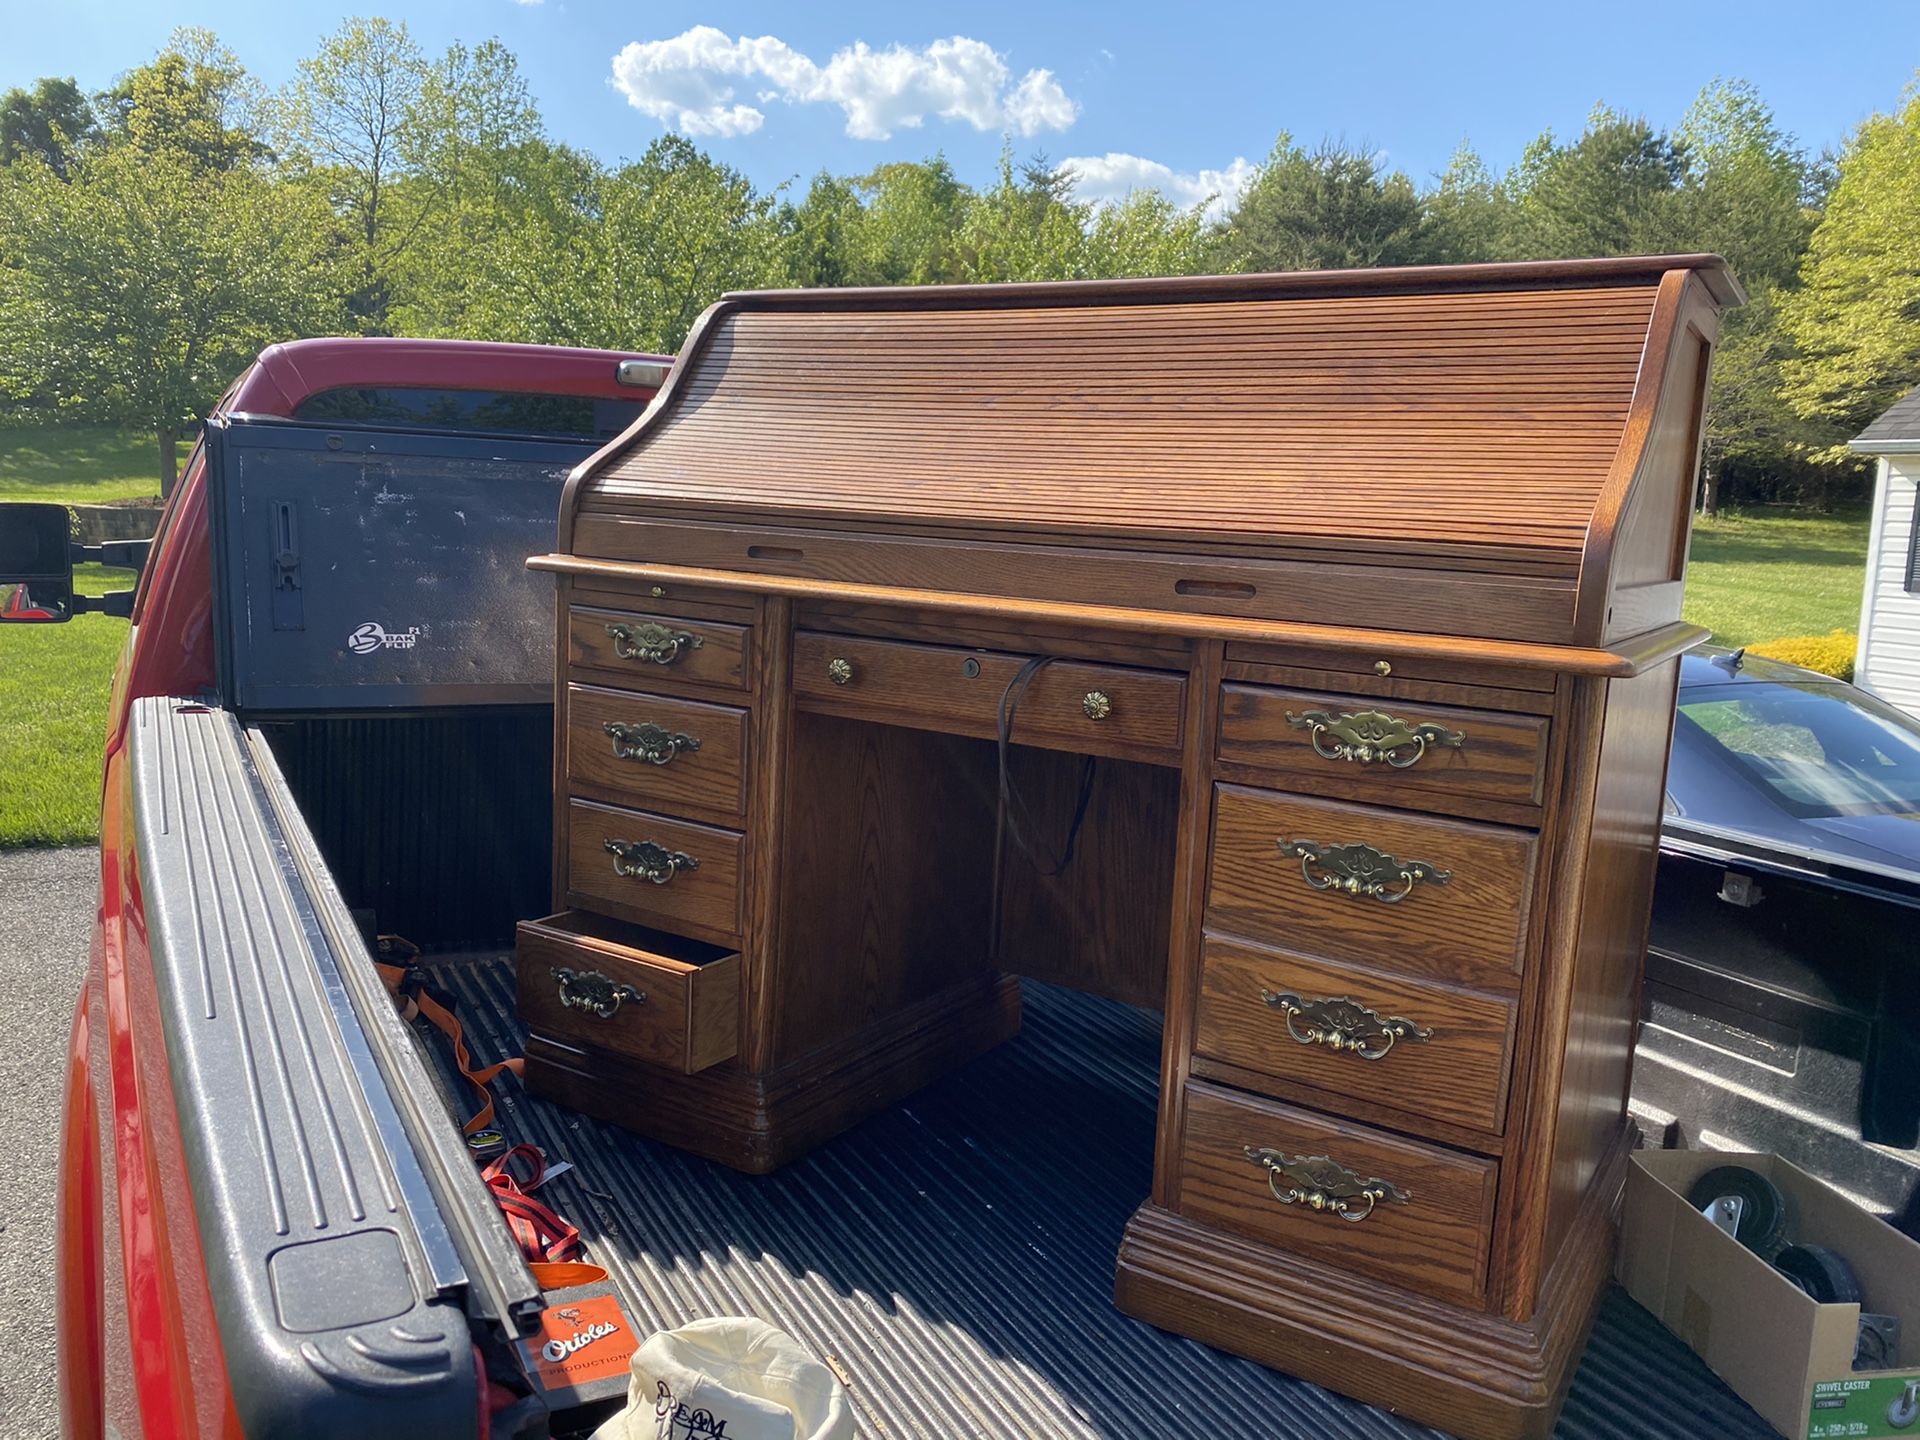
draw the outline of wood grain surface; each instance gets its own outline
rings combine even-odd
[[[671,615],[612,611],[574,606],[570,615],[567,652],[570,665],[577,670],[596,672],[578,678],[604,684],[626,684],[649,690],[678,689],[687,684],[744,692],[748,687],[750,627]],[[611,626],[634,626],[653,623],[696,637],[699,645],[686,644],[666,663],[620,655]]]
[[[1388,805],[1422,806],[1451,795],[1540,805],[1544,780],[1547,722],[1542,718],[1430,705],[1380,701],[1363,697],[1231,684],[1223,688],[1218,759],[1272,771],[1276,784],[1309,788],[1328,777],[1354,786],[1364,798]],[[1409,726],[1432,724],[1463,738],[1460,744],[1402,745],[1393,764],[1378,754],[1369,759],[1327,757],[1342,742],[1323,728],[1316,750],[1314,728],[1293,723],[1316,712],[1335,721],[1358,714],[1386,714]]]
[[[743,814],[747,743],[746,710],[605,688],[573,685],[567,691],[566,767],[568,784],[575,794],[637,809],[711,813],[733,820]],[[617,753],[615,738],[604,728],[610,724],[634,726],[652,723],[697,745],[679,749],[665,764]]]
[[[738,955],[725,949],[576,912],[567,912],[518,926],[518,1011],[531,1029],[568,1042],[610,1050],[642,1062],[693,1074],[734,1056],[738,1047],[740,980]],[[557,967],[582,975],[592,972],[637,991],[606,1016],[562,1003],[563,985]]]
[[[1494,1161],[1422,1144],[1306,1110],[1237,1094],[1196,1081],[1189,1082],[1184,1124],[1178,1210],[1188,1217],[1424,1293],[1471,1300],[1483,1296],[1497,1165]],[[1245,1153],[1248,1147],[1274,1149],[1293,1156],[1328,1157],[1364,1178],[1388,1180],[1409,1196],[1405,1204],[1378,1203],[1365,1220],[1355,1222],[1299,1204],[1283,1204],[1270,1190],[1267,1171]]]
[[[717,942],[737,938],[741,929],[742,836],[738,832],[574,799],[569,805],[568,894],[572,905],[603,911],[644,924]],[[649,840],[695,858],[698,868],[678,870],[665,884],[615,873],[615,857],[604,844],[611,839],[637,843]]]
[[[1514,1002],[1500,996],[1329,963],[1288,951],[1210,935],[1203,950],[1194,1053],[1311,1087],[1335,1105],[1356,1097],[1403,1112],[1402,1125],[1418,1133],[1430,1118],[1497,1133],[1503,1128],[1514,1020]],[[1263,998],[1268,994],[1294,994],[1306,1001],[1347,997],[1386,1018],[1404,1019],[1432,1033],[1425,1041],[1397,1040],[1379,1060],[1298,1041],[1288,1030],[1287,1016]],[[1295,1030],[1307,1030],[1309,1021],[1296,1019]]]
[[[1207,917],[1209,927],[1376,969],[1453,980],[1508,992],[1517,988],[1536,860],[1536,836],[1526,831],[1226,785],[1217,786]],[[1403,862],[1422,861],[1451,873],[1446,883],[1422,882],[1396,904],[1338,890],[1316,890],[1304,878],[1302,860],[1282,853],[1281,840],[1310,840],[1324,846],[1366,844]]]

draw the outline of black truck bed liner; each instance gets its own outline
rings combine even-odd
[[[1160,1035],[1157,1015],[1028,981],[1024,1033],[1001,1048],[771,1177],[746,1177],[529,1096],[512,1076],[497,1082],[501,1127],[577,1168],[551,1182],[543,1196],[581,1229],[595,1261],[609,1268],[641,1333],[711,1314],[756,1314],[784,1328],[845,1376],[864,1437],[935,1437],[1384,1437],[1434,1434],[1390,1415],[1126,1318],[1111,1303],[1114,1258],[1124,1223],[1149,1186]],[[1651,1316],[1616,1289],[1604,1305],[1556,1432],[1569,1440],[1672,1434],[1699,1440],[1755,1440],[1775,1434]],[[520,1051],[509,956],[439,964],[429,973],[455,994],[478,1063]]]

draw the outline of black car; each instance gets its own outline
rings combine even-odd
[[[1632,1102],[1643,1124],[1669,1145],[1778,1152],[1879,1211],[1902,1211],[1920,1204],[1920,910],[1920,721],[1837,679],[1737,652],[1708,650],[1683,659]]]

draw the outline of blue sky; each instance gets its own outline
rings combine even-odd
[[[1084,192],[1114,192],[1148,182],[1183,200],[1231,186],[1285,128],[1306,141],[1329,135],[1369,144],[1424,185],[1465,138],[1501,171],[1544,126],[1571,136],[1597,100],[1671,125],[1704,83],[1719,75],[1753,81],[1785,127],[1812,151],[1838,144],[1865,115],[1894,107],[1920,64],[1920,3],[1676,3],[1643,9],[1561,4],[1180,5],[1163,3],[1074,7],[1003,3],[813,6],[576,0],[410,0],[341,9],[247,0],[0,0],[0,89],[46,74],[74,75],[90,90],[150,56],[176,24],[211,27],[270,85],[285,82],[299,57],[346,14],[379,12],[405,21],[427,49],[496,35],[517,53],[554,136],[610,159],[637,154],[666,127],[681,128],[766,188],[826,168],[846,174],[943,149],[967,180],[986,179],[1008,132],[1017,151],[1079,161]]]

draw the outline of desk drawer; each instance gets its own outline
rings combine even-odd
[[[1177,1209],[1197,1220],[1404,1287],[1443,1297],[1477,1300],[1484,1296],[1498,1166],[1494,1161],[1416,1142],[1358,1125],[1196,1082],[1187,1084]],[[1328,1295],[1326,1303],[1380,1305],[1380,1299]],[[1376,1200],[1359,1193],[1372,1182],[1387,1182]],[[1289,1203],[1280,1198],[1297,1189],[1305,1198]]]
[[[575,799],[569,803],[569,901],[677,932],[682,928],[711,940],[739,935],[743,837],[736,832]]]
[[[1271,770],[1282,784],[1293,779],[1310,786],[1326,778],[1345,782],[1377,803],[1423,805],[1423,797],[1461,796],[1539,806],[1543,792],[1548,722],[1544,717],[1434,706],[1230,683],[1223,687],[1218,759]]]
[[[1217,788],[1207,918],[1208,928],[1248,936],[1335,961],[1346,961],[1378,969],[1514,990],[1522,964],[1538,843],[1531,831],[1373,808],[1222,784]]]
[[[595,794],[610,801],[652,809],[678,810],[682,805],[735,817],[744,813],[746,710],[575,684],[568,687],[567,774],[571,790]]]
[[[1500,997],[1334,965],[1292,953],[1208,936],[1204,944],[1194,1046],[1197,1055],[1323,1091],[1497,1134],[1503,1129],[1514,1022],[1514,1002]]]
[[[531,1031],[563,1042],[611,1050],[643,1062],[692,1073],[729,1059],[737,1052],[740,981],[739,955],[727,949],[571,911],[519,924],[517,938],[517,1007]]]
[[[1002,698],[1030,656],[890,640],[801,632],[795,636],[793,687],[803,704],[814,710],[990,738],[996,735]],[[1038,671],[1018,698],[1012,737],[1017,744],[1178,764],[1186,679],[1177,673],[1061,659]]]
[[[569,613],[568,663],[576,669],[596,672],[610,684],[632,684],[650,689],[677,688],[680,683],[744,692],[749,689],[751,627],[701,619],[652,615],[574,606]]]

